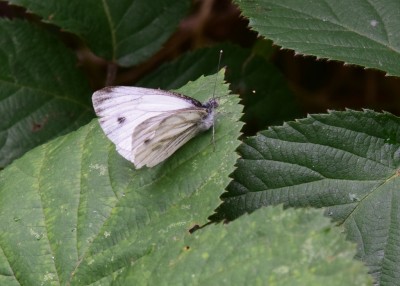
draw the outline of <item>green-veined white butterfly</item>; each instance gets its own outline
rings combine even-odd
[[[188,141],[199,133],[209,129],[214,125],[215,111],[218,106],[217,100],[213,98],[203,104],[195,99],[174,92],[136,87],[117,86],[113,87],[107,87],[95,92],[92,97],[93,106],[99,119],[100,125],[107,136],[116,146],[116,150],[125,158],[133,163],[138,169],[144,166],[153,167],[166,159]]]

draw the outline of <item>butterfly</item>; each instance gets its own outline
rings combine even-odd
[[[94,92],[92,99],[93,105],[101,127],[106,135],[116,146],[117,152],[125,158],[133,163],[138,170],[144,166],[152,167],[164,161],[183,145],[198,134],[209,129],[214,126],[215,110],[218,106],[218,100],[213,98],[206,102],[202,103],[190,97],[174,92],[147,88],[123,86],[110,86]]]

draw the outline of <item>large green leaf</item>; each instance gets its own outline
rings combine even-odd
[[[150,1],[144,0],[121,0],[117,1],[109,0],[100,1],[96,0],[74,1],[51,1],[31,0],[10,0],[11,3],[23,6],[29,10],[43,17],[43,21],[57,25],[63,30],[79,35],[94,53],[101,57],[124,66],[130,66],[142,61],[154,54],[176,29],[180,21],[188,11],[191,1],[157,0]]]
[[[57,38],[28,23],[17,20],[12,21],[0,20],[0,112],[2,116],[0,123],[0,169],[32,148],[57,136],[71,131],[88,122],[94,116],[88,95],[91,91],[81,72],[77,69],[75,56],[59,42]]]
[[[347,63],[360,65],[369,68],[381,69],[391,75],[400,75],[400,35],[399,31],[400,23],[400,2],[396,0],[364,0],[342,1],[317,0],[313,1],[305,0],[235,0],[245,17],[249,18],[251,27],[261,34],[284,48],[293,49],[298,54],[313,55],[319,57],[343,61]]]
[[[183,241],[174,242],[163,248],[152,252],[137,264],[133,264],[119,282],[123,285],[285,285],[371,285],[371,278],[367,274],[367,270],[361,263],[354,260],[355,247],[344,240],[343,236],[329,223],[328,219],[323,218],[320,211],[312,210],[290,210],[284,211],[279,207],[262,209],[248,216],[244,216],[228,225],[212,225],[185,237]]]
[[[218,212],[218,219],[233,219],[246,212],[250,212],[262,206],[281,204],[294,207],[326,207],[326,214],[345,227],[348,238],[358,244],[357,257],[370,267],[370,271],[378,282],[384,285],[394,285],[400,280],[400,234],[397,229],[400,222],[400,182],[398,169],[400,165],[400,119],[388,113],[378,113],[371,111],[358,112],[349,110],[344,112],[331,112],[327,115],[311,115],[307,119],[287,123],[282,127],[274,127],[246,140],[239,150],[242,157],[238,162],[238,167],[228,188],[228,192],[224,194],[224,202]]]
[[[203,74],[209,74],[214,73],[217,67],[218,57],[221,50],[223,51],[221,66],[226,66],[227,69],[226,78],[230,85],[230,89],[239,94],[243,100],[245,106],[243,119],[247,124],[244,132],[249,133],[262,129],[271,124],[279,124],[286,120],[291,120],[300,113],[293,96],[286,84],[281,73],[270,63],[265,59],[257,55],[249,49],[245,49],[231,44],[224,44],[211,48],[206,48],[187,53],[176,60],[172,62],[163,64],[157,69],[138,82],[137,85],[142,86],[161,88],[167,89],[179,87],[189,80],[192,80]]]
[[[0,264],[3,270],[0,280],[21,285],[61,284],[84,285],[93,283],[108,284],[133,263],[137,264],[148,255],[170,242],[180,238],[193,226],[204,224],[220,202],[219,196],[230,180],[228,176],[233,171],[238,155],[234,152],[239,144],[237,138],[242,125],[238,120],[242,112],[236,95],[228,95],[227,85],[223,84],[221,72],[215,95],[220,96],[220,113],[216,121],[215,148],[211,142],[211,132],[201,134],[189,142],[163,163],[151,169],[134,170],[133,165],[118,155],[113,144],[105,137],[96,120],[76,131],[40,146],[14,162],[0,173]],[[189,83],[178,91],[201,100],[206,100],[213,90],[215,75]]]

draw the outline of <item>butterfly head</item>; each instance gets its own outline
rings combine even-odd
[[[212,112],[215,109],[219,106],[219,104],[216,98],[213,98],[203,104],[203,107],[207,109],[208,113]]]

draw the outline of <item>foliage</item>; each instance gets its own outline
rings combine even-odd
[[[210,132],[196,137],[159,166],[137,170],[119,155],[100,129],[91,105],[94,79],[79,67],[82,50],[92,54],[89,58],[105,64],[104,79],[116,66],[118,75],[127,70],[138,70],[160,52],[189,12],[191,1],[88,1],[72,3],[64,1],[43,2],[30,0],[11,0],[7,2],[27,9],[24,19],[0,19],[0,109],[3,116],[0,126],[0,191],[0,245],[1,285],[113,285],[148,284],[175,285],[228,283],[232,285],[372,285],[372,276],[376,285],[396,285],[400,278],[399,223],[400,217],[397,187],[400,161],[399,118],[386,112],[344,110],[313,115],[294,121],[301,113],[284,77],[270,62],[273,46],[261,38],[246,49],[228,42],[183,53],[180,57],[147,70],[139,79],[129,84],[174,90],[205,102],[214,94],[220,99],[213,146]],[[400,5],[396,0],[357,1],[237,0],[236,5],[257,35],[295,53],[381,70],[391,76],[400,75],[398,34]],[[259,133],[240,142],[242,107],[236,94],[242,97],[246,134]],[[222,72],[215,74],[218,57],[221,48],[226,84]],[[72,50],[68,37],[76,38],[82,46]]]

